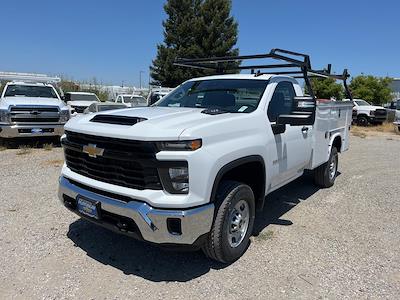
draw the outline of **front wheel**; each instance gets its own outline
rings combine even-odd
[[[255,214],[255,201],[252,189],[247,185],[233,181],[223,181],[219,187],[221,203],[217,209],[214,223],[202,251],[210,258],[223,263],[230,263],[241,257],[248,247],[250,240],[250,236],[253,230]]]
[[[357,119],[357,125],[360,126],[368,126],[369,122],[368,118],[365,116],[359,116]]]
[[[332,147],[330,155],[328,162],[316,168],[314,172],[314,179],[316,184],[321,187],[326,188],[333,186],[334,183],[337,176],[338,162],[338,152],[336,147]]]

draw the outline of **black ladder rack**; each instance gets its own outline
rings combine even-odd
[[[218,74],[224,74],[230,71],[252,70],[250,71],[255,76],[259,76],[264,74],[287,75],[296,78],[304,79],[309,94],[315,99],[315,95],[310,82],[310,78],[315,78],[319,77],[326,78],[331,78],[342,81],[348,98],[352,100],[352,96],[347,84],[347,79],[351,76],[345,68],[342,74],[331,74],[331,64],[328,64],[326,68],[321,70],[316,70],[312,69],[311,63],[309,55],[282,49],[272,49],[269,53],[263,54],[253,55],[231,56],[204,58],[188,59],[180,58],[175,61],[174,65],[182,67],[187,67],[212,71]],[[286,62],[279,64],[270,64],[240,65],[242,61],[255,60],[259,59],[272,59]],[[268,72],[262,72],[261,69],[286,69],[284,68],[290,69],[295,68],[295,70]]]

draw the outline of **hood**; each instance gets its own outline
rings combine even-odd
[[[89,106],[93,103],[97,103],[99,101],[82,101],[76,100],[78,101],[69,101],[68,100],[67,105],[72,106],[88,107]]]
[[[126,103],[124,104],[128,107],[147,107],[147,103],[137,103],[139,104],[133,103]]]
[[[366,106],[358,106],[357,109],[370,111],[378,109],[384,109],[385,111],[385,108],[381,106],[377,106],[370,105]]]
[[[88,134],[101,135],[126,139],[151,140],[173,140],[179,139],[180,135],[188,128],[203,127],[203,126],[212,127],[226,119],[235,119],[248,114],[232,113],[228,113],[216,115],[202,114],[203,108],[189,108],[157,107],[138,107],[132,108],[122,109],[77,117],[72,119],[66,124],[64,129]],[[144,118],[145,120],[134,125],[119,125],[93,122],[89,121],[96,115],[105,115],[122,116]]]
[[[376,110],[377,109],[381,109],[386,110],[384,107],[380,106],[372,106],[371,105],[372,109]]]
[[[59,99],[55,98],[51,98],[29,97],[21,97],[16,96],[12,97],[7,97],[1,98],[1,106],[7,107],[17,105],[41,105],[56,106],[61,107],[65,106],[63,102]]]

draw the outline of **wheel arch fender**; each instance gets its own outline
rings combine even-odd
[[[219,200],[217,196],[219,184],[224,179],[225,175],[227,175],[231,172],[240,168],[244,166],[248,166],[251,164],[255,164],[261,171],[261,179],[259,176],[257,182],[252,183],[248,182],[244,182],[253,188],[257,183],[257,190],[252,192],[256,193],[255,194],[256,202],[256,208],[258,209],[262,208],[264,204],[266,184],[266,175],[265,162],[262,156],[258,155],[251,155],[243,157],[234,160],[226,164],[220,168],[216,175],[214,179],[210,197],[210,202],[215,202]]]
[[[369,115],[364,111],[363,112],[359,112],[357,115],[357,118],[362,117],[367,117],[365,118],[369,119]]]
[[[342,135],[340,132],[336,132],[338,133],[333,134],[330,139],[329,145],[329,149],[328,158],[331,152],[332,148],[332,147],[336,147],[339,153],[342,151],[343,144],[342,139]]]

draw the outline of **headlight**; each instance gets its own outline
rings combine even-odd
[[[187,162],[166,162],[167,166],[159,168],[159,173],[161,179],[164,190],[172,194],[187,194],[189,191],[189,179],[188,166]]]
[[[8,110],[0,110],[0,123],[8,123],[10,122],[9,118],[9,114]]]
[[[186,167],[180,167],[178,168],[169,168],[169,175],[172,186],[175,191],[182,193],[187,193],[189,189],[189,179],[188,168]]]
[[[202,144],[202,140],[200,139],[195,139],[197,140],[179,141],[172,141],[158,142],[157,145],[159,150],[162,151],[193,151],[198,149],[201,148]]]
[[[65,110],[61,110],[60,115],[60,122],[62,123],[66,123],[70,118],[70,114],[69,109],[63,109]]]
[[[370,114],[371,116],[375,115],[375,111],[372,111],[371,109]]]

